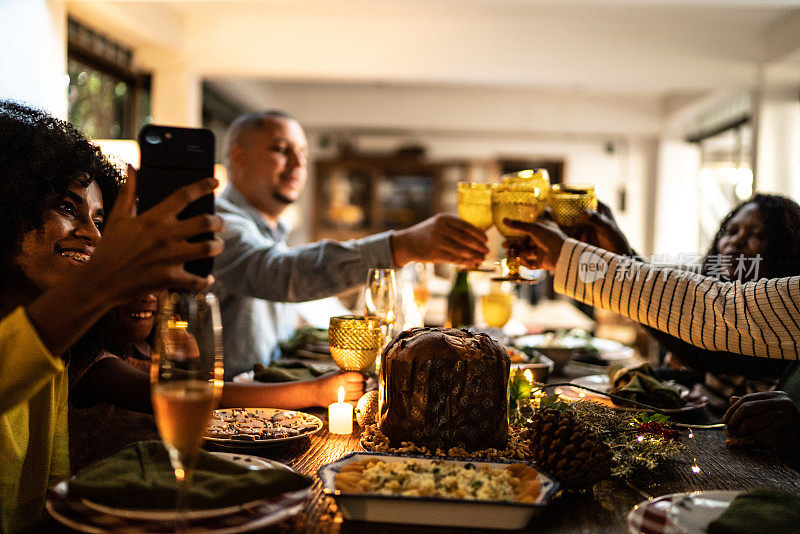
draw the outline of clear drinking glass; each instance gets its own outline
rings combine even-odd
[[[168,452],[178,485],[176,531],[187,530],[186,517],[188,490],[205,431],[221,395],[223,382],[222,329],[219,309],[216,297],[210,293],[171,293],[161,302],[156,325],[151,367],[151,396],[157,427]]]
[[[428,302],[430,300],[431,292],[429,286],[429,282],[432,277],[431,270],[432,264],[421,262],[417,262],[412,265],[411,276],[412,286],[413,290],[414,302],[418,311],[420,320],[424,323],[424,319],[426,314]]]
[[[390,339],[396,317],[396,311],[398,288],[394,269],[384,269],[374,268],[369,270],[367,281],[365,287],[365,302],[367,313],[380,319],[382,325],[384,344]]]
[[[507,276],[492,278],[501,281],[512,281],[520,283],[536,283],[535,279],[524,278],[519,274],[520,262],[517,251],[527,238],[525,233],[506,226],[503,222],[504,218],[514,219],[526,222],[534,222],[545,211],[550,187],[549,176],[546,170],[542,169],[521,171],[503,176],[503,181],[492,189],[492,212],[494,223],[500,234],[504,236],[509,245],[506,259],[509,272]]]

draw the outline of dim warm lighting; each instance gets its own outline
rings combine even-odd
[[[184,321],[172,319],[168,321],[168,328],[173,329],[185,329],[189,326],[187,321]]]
[[[344,402],[345,394],[344,387],[340,386],[338,392],[338,402],[328,406],[329,432],[333,434],[351,434],[353,427],[353,408],[351,404]]]
[[[532,372],[530,369],[526,369],[523,374],[526,380],[531,383],[533,382],[533,377]]]

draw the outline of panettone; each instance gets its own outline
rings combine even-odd
[[[406,441],[435,450],[460,446],[468,450],[505,447],[508,436],[508,398],[509,358],[505,349],[487,335],[463,330],[435,328],[414,328],[401,333],[384,350],[381,357],[381,376],[379,396],[379,428],[395,446]]]

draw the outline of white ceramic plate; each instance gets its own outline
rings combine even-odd
[[[702,534],[706,532],[708,525],[722,514],[741,491],[695,491],[697,492],[675,493],[644,501],[635,506],[628,516],[627,521],[630,534]]]
[[[616,405],[609,397],[579,388],[567,386],[559,388],[560,394],[572,400],[589,400],[600,402],[613,408],[625,411],[642,411],[647,412],[652,411],[647,409]],[[672,384],[672,386],[680,392],[687,402],[683,407],[675,409],[661,409],[665,413],[685,413],[700,409],[708,404],[708,398],[704,396],[691,396],[690,391],[680,384]],[[598,374],[575,378],[571,382],[579,386],[583,386],[607,393],[611,390],[610,380],[608,376]]]
[[[562,336],[554,338],[552,334],[537,334],[519,337],[514,343],[519,347],[531,347],[535,349],[541,348],[564,349],[579,349],[586,348],[590,345],[590,341],[583,337],[573,336]],[[591,345],[598,350],[598,357],[608,362],[628,359],[634,355],[634,349],[616,341],[602,338],[591,338]]]
[[[389,495],[343,493],[335,489],[335,476],[345,464],[370,458],[376,458],[389,463],[413,459],[421,463],[442,460],[458,464],[486,465],[500,469],[514,462],[487,462],[454,458],[428,458],[406,455],[393,455],[365,452],[357,452],[349,454],[334,462],[322,466],[318,472],[324,491],[335,499],[345,518],[360,521],[458,527],[478,529],[520,529],[526,526],[533,515],[541,511],[559,488],[559,483],[539,471],[539,479],[543,485],[536,503],[519,503],[479,500],[461,500],[430,497],[414,497]]]
[[[268,439],[248,440],[235,439],[224,437],[217,437],[205,436],[206,441],[219,445],[238,448],[259,448],[270,447],[304,439],[318,432],[323,426],[323,422],[318,417],[302,412],[272,408],[230,408],[226,409],[215,410],[215,414],[224,414],[228,415],[235,411],[242,411],[261,415],[268,418],[278,413],[283,412],[291,415],[294,414],[301,416],[307,420],[309,424],[313,424],[314,428],[294,436]]]
[[[69,497],[69,481],[63,481],[48,492],[46,507],[51,516],[61,523],[76,530],[89,533],[136,532],[143,534],[169,532],[174,528],[175,512],[170,510],[125,510],[108,507],[82,499]],[[311,491],[309,487],[298,491],[284,494],[271,498],[235,506],[210,510],[200,510],[186,513],[191,527],[199,527],[204,532],[219,534],[233,534],[262,528],[279,522],[298,513],[302,510]],[[246,455],[227,453],[213,453],[254,469],[270,468],[291,469],[276,461]],[[192,525],[195,520],[200,523]]]

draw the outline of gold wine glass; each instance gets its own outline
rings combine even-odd
[[[575,231],[589,220],[588,219],[585,209],[597,210],[598,202],[593,185],[583,184],[553,184],[548,199],[551,218],[569,235],[574,237]]]
[[[457,204],[458,214],[461,219],[484,231],[488,230],[492,226],[493,222],[491,211],[491,196],[492,184],[460,182],[457,187]]]
[[[514,295],[503,286],[507,284],[503,282],[491,282],[490,292],[481,297],[481,309],[484,320],[489,327],[502,328],[507,324],[513,314]]]
[[[527,222],[534,222],[545,211],[550,188],[548,172],[543,169],[519,171],[502,177],[503,181],[492,189],[492,213],[495,226],[509,244],[507,252],[507,264],[509,272],[507,276],[492,278],[499,281],[512,281],[520,283],[536,283],[534,279],[523,278],[519,273],[520,267],[520,261],[517,252],[524,242],[526,237],[524,232],[510,228],[503,223],[503,219],[507,218]]]
[[[169,455],[178,486],[176,502],[176,531],[185,531],[188,525],[186,517],[188,490],[208,423],[221,396],[223,380],[222,337],[220,313],[216,297],[210,293],[173,293],[161,302],[156,325],[151,367],[151,395],[156,424]]]
[[[332,358],[342,371],[353,371],[366,372],[375,364],[380,352],[383,341],[383,334],[381,320],[373,316],[351,315],[331,317],[328,333],[329,342]]]
[[[457,188],[457,209],[459,217],[463,220],[484,231],[488,230],[493,225],[492,208],[492,190],[493,184],[488,184],[469,182],[459,182]],[[487,262],[482,262],[479,266],[469,270],[488,272],[492,272],[496,270],[492,264]]]

